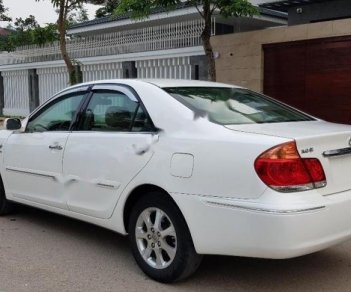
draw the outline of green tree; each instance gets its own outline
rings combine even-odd
[[[33,29],[39,26],[38,22],[36,21],[35,16],[31,15],[30,16],[24,19],[20,17],[21,18],[16,18],[14,22],[14,26],[17,31],[25,31]]]
[[[87,9],[86,9],[82,7],[82,8],[72,12],[68,15],[67,20],[67,25],[70,26],[70,25],[82,22],[87,21],[89,20],[88,13]]]
[[[16,18],[14,22],[14,29],[15,31],[8,36],[8,49],[14,50],[16,47],[20,46],[33,44],[33,42],[30,31],[38,27],[39,27],[39,25],[33,15],[31,15],[25,19],[21,18]]]
[[[9,22],[12,20],[8,15],[7,17],[6,12],[9,10],[3,4],[3,0],[0,0],[0,21],[5,21]],[[0,38],[0,51],[8,51],[10,50],[8,40],[8,36],[1,35]],[[6,27],[10,30],[12,30],[12,28],[10,27]]]
[[[177,5],[184,4],[190,5],[196,8],[198,12],[203,19],[205,24],[201,36],[202,41],[205,53],[208,63],[208,79],[212,81],[216,81],[216,73],[215,62],[213,54],[213,50],[210,39],[211,37],[211,21],[212,17],[215,13],[219,13],[225,17],[229,17],[233,16],[237,17],[244,16],[252,16],[257,13],[257,8],[252,5],[248,0],[184,0],[186,1],[178,0],[147,0],[143,1],[137,0],[121,0],[115,11],[116,15],[123,14],[128,14],[133,18],[138,19],[148,17],[153,9],[158,7],[162,7],[169,11],[175,9]]]
[[[47,24],[46,26],[42,27],[38,24],[34,16],[31,15],[25,19],[21,18],[16,18],[13,24],[8,26],[11,31],[12,31],[9,35],[0,37],[0,51],[15,51],[16,47],[35,44],[40,45],[44,45],[45,43],[52,42],[58,40],[57,26],[54,24]]]
[[[99,18],[107,16],[112,15],[114,11],[118,6],[120,0],[107,0],[105,6],[100,8],[96,10],[96,15],[95,13],[96,18]]]
[[[57,25],[52,23],[50,23],[43,27],[39,26],[29,31],[31,38],[33,44],[41,45],[41,46],[46,44],[49,43],[53,43],[53,42],[58,40],[59,36],[57,30]]]
[[[105,2],[105,0],[49,0],[52,4],[54,9],[58,11],[57,27],[59,34],[59,40],[62,57],[66,65],[69,75],[70,84],[72,85],[80,82],[80,75],[73,61],[70,57],[67,50],[67,43],[66,39],[67,33],[67,28],[69,24],[69,18],[72,12],[78,11],[82,11],[84,8],[83,4],[89,3],[99,5],[103,5]],[[38,2],[45,0],[36,0]]]
[[[9,36],[7,36],[1,35],[0,38],[0,53],[1,51],[5,51],[9,52],[14,50],[14,46],[11,44],[9,40]]]
[[[12,20],[9,16],[6,15],[6,13],[8,10],[8,8],[4,7],[3,2],[3,0],[0,0],[0,21],[6,21],[8,22]]]

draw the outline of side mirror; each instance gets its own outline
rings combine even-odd
[[[20,119],[16,118],[7,118],[9,119],[5,119],[4,124],[4,128],[7,130],[17,130],[21,129],[22,126],[21,121]]]

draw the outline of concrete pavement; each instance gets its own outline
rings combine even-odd
[[[0,292],[43,291],[179,291],[325,291],[351,291],[351,241],[318,253],[290,260],[264,260],[232,257],[206,256],[198,272],[187,281],[171,285],[159,284],[147,278],[136,265],[129,249],[127,238],[107,230],[71,219],[26,207],[21,207],[16,214],[0,218]]]

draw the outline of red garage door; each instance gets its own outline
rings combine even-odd
[[[264,93],[296,107],[313,115],[329,121],[351,124],[351,37],[343,37],[339,38],[333,38],[294,42],[264,45]]]

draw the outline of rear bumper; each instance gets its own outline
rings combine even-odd
[[[321,250],[351,238],[351,191],[345,192],[321,198],[321,205],[288,209],[271,209],[260,206],[260,208],[238,206],[230,199],[211,198],[194,195],[172,194],[182,211],[188,224],[197,252],[201,254],[215,254],[279,259],[295,257]]]

